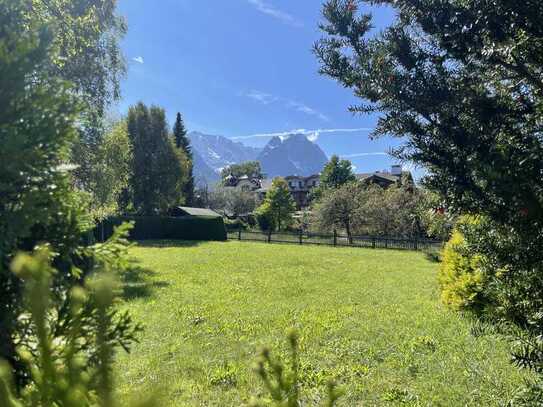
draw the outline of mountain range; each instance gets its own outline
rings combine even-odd
[[[195,180],[197,184],[205,184],[212,185],[220,180],[220,171],[229,165],[243,162],[256,160],[260,162],[265,175],[270,178],[278,176],[297,175],[306,176],[319,173],[327,161],[326,155],[317,144],[309,140],[304,135],[296,134],[284,137],[273,137],[263,149],[248,146],[219,135],[209,135],[198,132],[192,132],[188,134],[192,148]]]

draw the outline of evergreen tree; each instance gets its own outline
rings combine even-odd
[[[263,217],[267,219],[272,229],[280,230],[292,221],[292,216],[296,209],[295,203],[290,193],[287,182],[283,178],[277,177],[273,181],[271,186],[267,193],[263,203],[257,210],[257,216]]]
[[[190,141],[187,134],[181,114],[178,111],[173,130],[173,134],[176,146],[178,149],[182,149],[189,161],[187,179],[183,187],[182,193],[185,200],[185,204],[189,206],[194,205],[195,197],[195,182],[193,172],[193,155],[191,150]]]
[[[321,72],[337,80],[365,102],[351,109],[356,112],[381,114],[373,136],[394,135],[407,141],[394,152],[398,158],[412,161],[425,167],[429,173],[425,183],[443,197],[449,210],[458,213],[483,214],[484,226],[462,231],[475,256],[483,256],[485,272],[489,280],[487,297],[495,303],[485,317],[500,319],[501,326],[514,325],[523,333],[517,342],[523,344],[515,359],[517,364],[543,372],[543,345],[540,338],[543,327],[543,249],[543,140],[541,136],[541,119],[543,111],[543,33],[541,26],[543,11],[540,0],[511,1],[507,0],[382,0],[376,1],[328,0],[323,11],[326,22],[321,27],[326,36],[315,45],[315,52],[321,63]],[[370,15],[360,11],[358,3],[379,4],[394,8],[397,18],[388,28],[374,35]],[[538,402],[543,399],[543,376],[541,378]]]
[[[129,108],[127,123],[129,137],[133,148],[132,179],[131,183],[133,206],[136,212],[146,215],[150,215],[165,212],[173,206],[180,203],[182,196],[182,188],[187,172],[188,160],[185,154],[181,149],[177,149],[170,138],[164,110],[156,106],[148,107],[141,102]]]
[[[319,186],[312,191],[311,196],[311,200],[318,200],[327,189],[336,189],[348,183],[356,180],[356,178],[353,171],[351,162],[347,160],[340,160],[337,155],[332,155],[329,162],[325,166],[320,176]]]
[[[47,28],[27,18],[33,3],[22,0],[0,0],[0,121],[0,218],[0,362],[7,361],[15,374],[17,387],[21,389],[30,380],[29,369],[19,352],[33,352],[38,342],[36,329],[28,320],[29,304],[22,299],[22,292],[31,285],[26,277],[13,273],[10,268],[19,252],[30,252],[44,250],[52,254],[47,259],[48,266],[55,269],[50,288],[51,297],[50,310],[47,314],[47,325],[52,329],[47,339],[56,344],[65,343],[67,333],[75,329],[70,314],[72,293],[75,288],[84,285],[87,277],[99,268],[107,268],[114,264],[122,264],[117,255],[122,251],[120,242],[115,242],[115,249],[107,245],[99,249],[91,245],[89,234],[93,224],[85,212],[88,206],[81,193],[74,191],[70,174],[69,152],[77,136],[76,125],[80,106],[76,94],[63,79],[51,75],[47,70],[47,62],[58,57],[56,48],[51,46],[51,36]],[[92,297],[84,300],[81,322],[76,340],[84,358],[79,362],[84,370],[96,367],[96,338],[97,328]],[[131,323],[127,318],[119,322],[115,311],[111,310],[112,328],[99,330],[112,343],[129,346]],[[43,293],[35,296],[41,302],[47,295]]]

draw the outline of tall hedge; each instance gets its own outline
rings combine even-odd
[[[129,237],[134,240],[159,240],[163,239],[184,240],[219,241],[225,241],[227,238],[225,226],[222,217],[202,216],[170,217],[148,216],[125,216],[121,217],[111,217],[104,221],[103,225],[98,226],[95,233],[97,239],[101,240],[111,235],[114,227],[131,220],[135,223]]]

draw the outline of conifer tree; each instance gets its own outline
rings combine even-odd
[[[141,102],[134,106],[130,107],[127,120],[128,132],[132,144],[133,152],[132,172],[133,206],[137,212],[146,215],[150,215],[166,211],[173,206],[180,203],[188,159],[182,149],[176,149],[169,135],[164,109],[156,106],[148,107]]]
[[[88,205],[81,193],[73,188],[73,179],[69,171],[74,168],[69,161],[72,144],[77,136],[77,127],[81,104],[74,88],[61,77],[55,76],[47,71],[47,61],[58,58],[58,50],[51,44],[52,34],[48,26],[27,17],[34,3],[23,0],[0,0],[0,107],[0,204],[0,317],[0,371],[11,370],[17,390],[34,389],[43,376],[31,375],[45,366],[29,366],[23,352],[32,353],[39,341],[39,332],[28,320],[31,304],[23,300],[23,294],[32,284],[27,277],[14,272],[14,262],[19,252],[32,253],[45,249],[51,254],[47,266],[55,269],[48,292],[32,296],[40,304],[50,292],[51,299],[46,317],[48,327],[53,328],[46,339],[60,347],[66,342],[66,335],[76,330],[71,314],[70,292],[83,285],[99,268],[117,269],[124,262],[120,260],[124,238],[119,235],[113,249],[108,245],[91,245],[90,230],[93,225],[86,211]],[[106,336],[109,342],[126,348],[133,339],[131,321],[118,315],[109,327],[97,326],[93,299],[89,296],[84,302],[81,314],[84,321],[79,325],[74,340],[84,356],[79,362],[86,369],[93,369],[97,362],[96,333]],[[2,397],[5,387],[0,382],[0,406],[8,405]],[[50,401],[39,405],[68,405]],[[38,306],[41,313],[46,307]],[[53,390],[46,386],[50,395]],[[31,405],[38,405],[36,399]]]
[[[257,209],[257,216],[267,218],[272,229],[282,230],[281,228],[288,225],[292,221],[292,216],[296,209],[294,201],[290,193],[287,182],[282,178],[278,177],[273,180],[271,187],[267,193],[264,201],[261,206]]]
[[[190,206],[194,204],[195,184],[193,172],[193,157],[190,145],[190,142],[187,136],[187,132],[181,115],[178,111],[173,130],[173,134],[175,142],[177,148],[183,150],[189,160],[188,165],[188,170],[187,179],[183,187],[182,193],[185,199],[185,203]]]

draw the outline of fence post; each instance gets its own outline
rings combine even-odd
[[[271,238],[272,232],[270,228],[268,231],[268,243],[271,243]]]
[[[303,230],[301,227],[299,230],[299,244],[302,245],[303,243]]]
[[[333,234],[333,242],[334,246],[337,246],[337,233],[336,229],[334,229]]]
[[[241,241],[242,239],[242,232],[241,227],[239,227],[238,232],[238,240]]]

